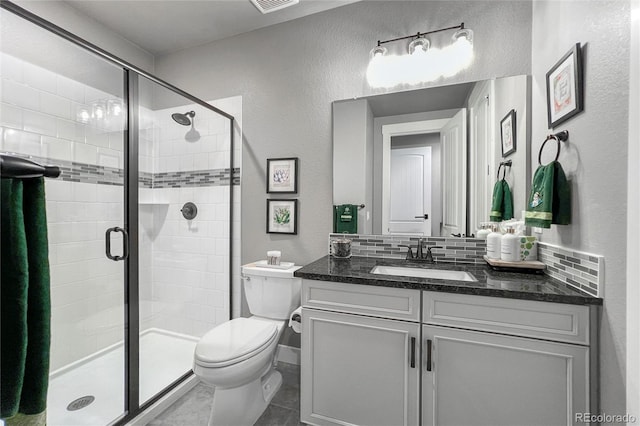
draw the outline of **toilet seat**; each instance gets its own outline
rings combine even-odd
[[[259,320],[251,318],[237,318],[220,325],[206,333],[196,346],[194,362],[201,366],[213,368],[231,365],[247,359],[264,350],[278,335],[278,328],[273,322]]]

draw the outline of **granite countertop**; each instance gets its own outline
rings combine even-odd
[[[307,279],[337,282],[348,284],[358,284],[456,293],[573,304],[586,305],[602,305],[603,300],[572,288],[566,284],[545,274],[537,274],[497,271],[483,264],[438,263],[430,264],[422,262],[366,257],[352,257],[348,259],[337,259],[326,255],[296,271],[293,276]],[[474,282],[372,274],[371,269],[378,265],[383,265],[464,271],[473,275],[478,281]]]

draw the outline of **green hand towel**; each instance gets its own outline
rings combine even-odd
[[[509,220],[513,218],[513,210],[514,212],[513,203],[513,199],[511,191],[507,182],[503,178],[503,192],[504,196],[503,197],[503,216],[502,220]]]
[[[552,224],[565,225],[570,224],[571,218],[571,193],[570,184],[567,179],[563,169],[559,162],[554,162],[554,186],[552,210]]]
[[[8,426],[16,421],[41,422],[44,418],[48,386],[50,341],[50,283],[48,257],[47,228],[44,189],[44,179],[2,179],[0,191],[1,239],[1,337],[2,356],[0,362],[0,402],[1,406],[0,417],[6,419]]]
[[[570,187],[560,163],[554,161],[544,166],[539,166],[534,175],[531,193],[529,199],[525,216],[525,225],[546,228],[550,228],[551,224],[559,224],[566,225],[570,223],[571,211],[571,200]]]
[[[496,182],[494,186],[492,201],[492,206],[490,214],[490,221],[497,222],[513,218],[513,201],[511,192],[507,182],[503,179]]]
[[[490,220],[493,222],[498,222],[502,220],[502,206],[504,198],[504,194],[503,189],[502,180],[500,180],[495,183],[493,191],[492,202],[492,206],[490,214]]]
[[[334,233],[342,233],[357,234],[358,230],[357,222],[358,216],[358,206],[353,204],[334,205]]]

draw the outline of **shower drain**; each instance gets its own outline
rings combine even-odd
[[[67,406],[67,410],[70,411],[75,411],[84,408],[92,403],[95,399],[95,397],[91,395],[87,395],[89,396],[84,396],[77,399],[73,401]]]

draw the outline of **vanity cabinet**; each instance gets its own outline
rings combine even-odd
[[[429,292],[423,292],[422,357],[422,426],[447,425],[575,425],[575,413],[591,412],[589,391],[590,357],[589,308],[585,306]]]
[[[493,425],[577,425],[575,413],[597,412],[597,361],[590,347],[598,342],[592,325],[597,318],[597,307],[568,304],[309,280],[305,279],[302,285],[302,321],[301,422],[313,425]]]
[[[301,422],[314,425],[415,425],[419,424],[420,338],[420,292],[416,291],[362,286],[347,286],[334,283],[304,280],[302,291],[303,306],[302,319]]]

